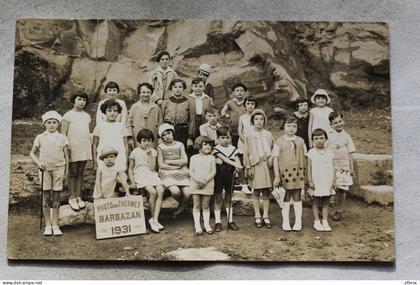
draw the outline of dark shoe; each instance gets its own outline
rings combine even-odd
[[[261,218],[255,218],[255,225],[257,228],[261,228],[262,226],[262,222]]]
[[[271,222],[268,218],[264,218],[263,221],[266,228],[272,228]]]
[[[238,229],[237,224],[236,226],[235,222],[229,222],[228,225],[229,229],[234,230],[232,231],[237,231]]]
[[[342,215],[341,212],[336,211],[333,215],[332,218],[333,221],[340,221],[342,219]]]
[[[222,224],[220,223],[215,223],[215,229],[214,227],[215,232],[220,232],[222,229]]]

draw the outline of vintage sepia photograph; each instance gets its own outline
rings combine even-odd
[[[53,260],[295,262],[394,262],[395,258],[389,48],[389,29],[385,22],[316,22],[189,20],[129,20],[19,19],[16,28],[7,256],[11,260]]]

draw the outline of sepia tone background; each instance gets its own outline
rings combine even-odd
[[[338,17],[341,15],[345,20],[348,19],[355,20],[353,15],[358,15],[357,11],[362,16],[356,20],[386,20],[388,19],[383,15],[387,15],[391,17],[391,25],[393,20],[404,12],[408,7],[404,6],[399,6],[392,2],[383,2],[379,3],[379,7],[369,3],[362,5],[351,4],[354,6],[348,7],[344,5],[340,5],[341,1],[334,4],[335,3],[326,1],[322,4],[317,4],[323,6],[324,9],[320,9],[318,13],[323,13],[321,14],[316,14],[321,18],[314,18],[314,11],[318,11],[319,7],[308,7],[305,3],[305,5],[297,3],[287,5],[287,2],[282,3],[286,5],[282,6],[277,3],[271,3],[271,10],[269,6],[265,7],[255,4],[255,5],[251,2],[247,2],[242,9],[244,9],[242,15],[239,11],[239,9],[235,3],[227,5],[230,9],[238,12],[234,15],[238,18],[255,18],[258,13],[258,17],[279,19],[280,18],[288,20],[312,20],[319,19],[326,20],[324,19],[333,20],[331,19],[343,20],[342,18],[332,18],[331,15],[335,15]],[[216,18],[219,14],[215,11],[218,11],[223,14],[225,10],[222,8],[221,3],[216,3],[221,5],[212,6],[208,7],[209,9],[204,8],[207,6],[200,6],[199,12],[192,7],[187,11],[190,13],[183,14],[179,14],[175,13],[173,17],[181,17],[181,15],[185,17],[192,17],[198,15],[205,17],[209,15],[211,9],[215,14],[212,15]],[[146,18],[150,15],[157,18],[161,18],[163,13],[168,10],[163,9],[169,6],[161,5],[155,3],[155,9],[149,9],[144,10],[145,7],[152,8],[146,5],[138,9],[145,12],[150,10],[151,14],[141,14],[141,17]],[[26,16],[33,17],[31,13],[38,10],[38,12],[43,11],[44,18],[53,16],[48,12],[45,11],[46,7],[42,5],[36,5],[31,7],[33,9],[28,10],[28,14],[22,14],[21,11],[17,14],[12,14],[16,16],[14,19],[24,17]],[[412,97],[413,91],[411,88],[404,89],[404,91],[409,91],[404,93],[402,97],[397,96],[397,100],[401,100],[401,106],[408,105],[412,106],[415,105],[415,101],[410,101]],[[397,161],[397,166],[396,176],[403,174],[401,170],[405,168],[402,167],[409,167],[409,169],[415,169],[415,161],[406,163],[400,165],[401,169],[398,174],[398,160],[402,159],[399,157]],[[397,129],[397,138],[401,137],[401,141],[396,142],[406,141],[408,138],[412,138],[412,134],[406,135],[404,137],[404,133],[400,133],[400,136],[398,136],[398,132],[402,132],[402,129]],[[224,271],[218,271],[216,270],[223,268],[223,266],[215,266],[208,270],[211,272],[215,272],[212,270],[215,270],[219,273],[214,277],[223,276],[219,274]],[[6,85],[1,88],[7,88],[7,92],[3,92],[3,94],[11,94],[11,85]],[[409,73],[403,73],[406,80],[410,79],[410,76],[412,76],[416,73],[407,72]],[[397,225],[397,253],[398,255],[398,245],[404,249],[403,245],[398,244],[399,237],[398,228],[398,222]],[[400,258],[397,256],[397,270],[398,268],[398,262],[404,262],[407,256]],[[410,221],[415,220],[413,215],[412,217],[404,219],[409,222],[401,225],[410,225]],[[13,57],[12,53],[8,53],[8,57],[5,58],[10,61],[11,59],[10,66],[12,66],[12,61]],[[389,268],[380,267],[379,271],[393,271],[393,268]],[[122,6],[119,8],[122,13],[128,13],[129,8],[128,10],[123,8],[126,6]],[[416,237],[416,231],[410,231],[413,241]],[[87,17],[94,18],[96,14],[92,13],[93,14],[82,14]],[[412,145],[408,145],[407,150],[412,151],[416,151]],[[283,277],[281,273],[277,271],[279,273],[274,273],[273,277],[276,276],[279,278]],[[406,29],[404,29],[404,33],[400,34],[397,33],[398,36],[403,36],[407,35]],[[413,120],[408,120],[408,122],[404,122],[408,124],[408,125],[413,124]],[[70,9],[67,11],[75,11],[73,7],[67,7],[63,7]],[[363,272],[369,274],[369,277],[373,275],[363,270],[360,276],[363,276]],[[305,268],[295,268],[295,273]],[[203,266],[200,274],[206,274]],[[284,276],[286,278],[292,278],[293,276],[289,274]],[[136,15],[133,15],[133,18],[138,18],[140,14],[136,13]],[[404,174],[410,176],[413,172],[408,171],[408,172]],[[60,17],[62,14],[54,14],[54,17]],[[245,270],[249,270],[251,268],[246,268],[246,265],[241,269]],[[211,275],[201,275],[206,277],[211,279]],[[5,152],[5,157],[8,157],[8,149]],[[10,82],[12,78],[10,75],[11,71],[8,74]],[[325,11],[331,11],[332,13],[327,15]],[[160,273],[154,276],[156,277],[163,276]],[[256,13],[249,13],[249,10],[256,11]],[[110,14],[109,17],[115,17],[115,14]],[[402,112],[407,115],[407,109]],[[398,178],[395,180],[401,182],[405,179],[399,180]],[[308,276],[308,278],[314,278],[314,275]],[[399,110],[397,104],[397,111],[394,110],[394,114]],[[273,15],[272,11],[276,11],[280,14],[274,13]],[[173,12],[182,12],[175,9]],[[228,17],[232,14],[227,14],[224,16]],[[5,113],[10,115],[10,110]],[[392,28],[391,26],[391,40],[392,38]],[[14,45],[8,44],[8,48]],[[357,270],[357,266],[355,266],[353,270]],[[410,186],[412,184],[408,183],[406,186]],[[393,101],[393,106],[395,106],[395,101]],[[408,187],[403,189],[413,189]],[[409,235],[407,239],[412,239]],[[255,266],[256,270],[258,270],[258,266]],[[405,266],[403,270],[408,270]],[[395,60],[392,56],[391,61]],[[408,198],[406,197],[401,197],[401,199]],[[11,6],[5,6],[6,9]],[[409,193],[410,193],[410,190],[405,190]],[[396,199],[398,203],[398,194]],[[277,269],[278,266],[271,269]],[[325,277],[325,274],[322,274],[322,277]],[[342,11],[347,8],[346,12]],[[408,62],[404,62],[407,64],[405,66],[407,67]],[[321,269],[316,272],[320,273]],[[394,93],[393,99],[395,99],[395,95]],[[4,105],[5,111],[10,109],[6,109]],[[331,269],[332,273],[335,269]],[[205,12],[201,9],[206,9]],[[309,14],[308,11],[313,11]],[[397,87],[402,87],[397,84]],[[149,275],[149,278],[154,275]],[[177,277],[182,279],[182,276]],[[5,52],[3,48],[2,53]],[[397,209],[399,207],[397,202]],[[415,252],[409,251],[413,254]],[[240,274],[236,276],[239,278]],[[377,276],[380,278],[381,274]],[[6,31],[10,34],[9,30]],[[397,217],[401,218],[398,214]],[[300,10],[300,13],[296,12]],[[400,25],[405,23],[404,21]],[[9,49],[13,51],[13,48]],[[401,64],[399,61],[397,64]],[[407,87],[413,87],[412,85]],[[403,101],[407,99],[409,101]],[[6,146],[8,143],[6,140]],[[398,152],[398,146],[396,151]],[[400,160],[400,164],[403,161]],[[5,186],[7,183],[5,180]],[[315,267],[314,265],[309,267]],[[92,8],[94,6],[92,3]],[[394,77],[397,76],[393,74]],[[12,84],[8,82],[7,84]],[[397,153],[399,155],[403,155],[401,154]],[[403,215],[402,217],[407,217]],[[144,274],[149,274],[148,272]],[[268,2],[263,4],[270,3]],[[198,274],[196,271],[195,274]],[[410,115],[409,111],[408,115]],[[399,214],[402,212],[398,212]],[[408,254],[408,250],[406,253]],[[85,11],[87,10],[83,9]],[[13,24],[10,25],[13,26]],[[394,138],[395,141],[395,135]],[[398,189],[398,183],[397,186]],[[407,204],[404,205],[407,206]],[[415,213],[412,214],[415,215]],[[412,255],[410,256],[416,256]],[[365,268],[365,266],[362,267]],[[304,270],[307,271],[307,269]],[[234,278],[234,276],[231,277]]]

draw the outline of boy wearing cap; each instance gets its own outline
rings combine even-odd
[[[123,169],[119,169],[115,162],[118,152],[116,149],[111,146],[105,146],[101,151],[99,159],[105,163],[98,165],[96,176],[95,186],[93,196],[94,199],[107,198],[113,198],[118,196],[118,194],[115,190],[119,189],[118,184],[122,186],[127,196],[130,195],[129,191],[129,187],[127,181],[127,176]]]
[[[201,63],[197,70],[197,77],[202,79],[204,82],[205,86],[204,93],[214,100],[214,88],[212,84],[207,82],[208,77],[210,76],[210,72],[211,68],[210,65],[209,65],[205,63]]]
[[[42,115],[42,120],[45,127],[46,131],[35,138],[33,146],[29,155],[36,164],[40,170],[40,180],[42,183],[43,199],[42,203],[43,213],[46,223],[44,231],[44,235],[53,235],[57,236],[62,234],[58,224],[60,201],[60,193],[63,189],[63,182],[65,177],[68,172],[69,158],[68,147],[69,143],[67,137],[57,131],[62,119],[61,115],[55,111],[49,111]],[[52,208],[52,219],[50,215],[50,208]]]

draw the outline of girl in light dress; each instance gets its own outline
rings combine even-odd
[[[104,164],[99,158],[102,149],[106,146],[111,146],[119,152],[115,162],[119,169],[126,170],[127,168],[128,146],[127,138],[129,134],[124,124],[124,123],[116,121],[122,109],[119,103],[114,99],[109,99],[102,104],[101,109],[102,113],[106,115],[106,120],[95,127],[93,134],[93,163],[96,170],[99,164]]]
[[[327,92],[323,89],[319,89],[314,92],[311,98],[311,102],[316,105],[310,110],[309,115],[308,132],[309,142],[309,146],[313,148],[311,137],[313,131],[319,128],[324,130],[324,131],[328,132],[330,128],[329,115],[334,110],[327,106],[331,101],[331,100]]]
[[[200,221],[201,211],[202,209],[205,231],[209,234],[213,234],[213,230],[210,225],[210,210],[209,206],[210,200],[214,192],[214,178],[216,174],[216,159],[212,154],[213,142],[208,136],[198,136],[195,141],[195,147],[198,151],[198,154],[192,156],[190,162],[191,191],[190,192],[193,196],[193,216],[196,235],[203,235]]]
[[[314,218],[314,228],[318,231],[331,231],[328,220],[329,197],[335,193],[335,175],[333,159],[334,159],[334,155],[332,151],[325,147],[325,144],[328,138],[327,133],[322,129],[315,129],[312,134],[311,138],[313,142],[314,146],[307,154],[308,160],[308,193],[313,199],[313,204],[312,206]],[[322,208],[322,223],[320,222],[319,215],[319,208],[320,204]]]
[[[131,152],[129,159],[129,177],[133,187],[134,187],[141,191],[146,190],[149,195],[149,204],[151,217],[148,221],[151,229],[154,233],[158,233],[165,228],[158,220],[163,200],[164,189],[162,180],[160,179],[156,170],[157,160],[157,152],[153,147],[154,136],[152,131],[148,129],[143,129],[138,132],[137,137],[138,146]]]
[[[273,228],[269,216],[270,194],[272,187],[272,180],[270,170],[273,160],[272,152],[273,144],[273,138],[271,133],[263,128],[267,123],[267,118],[265,112],[260,109],[255,109],[250,118],[251,123],[255,128],[245,136],[244,153],[244,165],[246,169],[246,173],[251,186],[253,189],[253,204],[255,215],[255,224],[257,228],[261,228],[264,224],[268,228]],[[260,202],[259,200],[262,193],[263,199],[263,215],[261,219],[260,206]]]
[[[69,181],[69,193],[70,191],[69,204],[73,210],[77,211],[85,207],[85,203],[81,198],[83,174],[87,161],[92,159],[90,135],[90,128],[91,118],[89,114],[84,111],[84,109],[88,103],[88,95],[83,92],[78,92],[71,96],[70,101],[74,107],[64,114],[61,126],[61,133],[67,136],[70,144]]]

